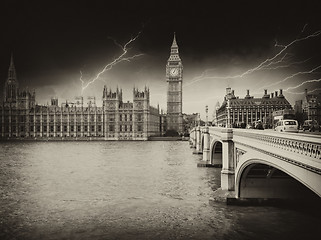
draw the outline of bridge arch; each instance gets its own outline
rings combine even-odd
[[[319,201],[319,194],[314,185],[306,179],[298,177],[302,174],[292,174],[297,171],[293,171],[293,167],[300,168],[299,166],[291,166],[292,168],[287,167],[287,164],[279,164],[279,159],[274,157],[266,158],[261,158],[250,157],[250,158],[241,160],[236,170],[236,184],[235,182],[236,197],[242,199],[274,199],[306,201]],[[301,169],[301,171],[307,171],[309,170]]]
[[[222,146],[222,141],[214,138],[215,139],[212,139],[210,146],[210,164],[217,167],[222,167],[222,159],[223,157],[222,152],[223,144]]]

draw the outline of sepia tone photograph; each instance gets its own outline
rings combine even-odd
[[[138,0],[129,1],[89,0],[2,0],[0,7],[0,239],[35,240],[106,240],[157,239],[164,240],[207,239],[250,240],[321,239],[321,4],[318,0],[290,1],[261,0],[228,1]]]

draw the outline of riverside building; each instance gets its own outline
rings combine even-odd
[[[87,104],[85,105],[82,97],[77,97],[74,102],[65,102],[59,105],[57,98],[53,98],[50,105],[38,105],[35,101],[35,91],[31,92],[28,88],[20,89],[12,55],[7,80],[6,79],[3,95],[3,99],[0,105],[0,137],[4,139],[20,138],[39,139],[88,139],[121,140],[146,140],[151,136],[158,136],[163,134],[165,130],[164,115],[161,115],[158,106],[157,108],[150,106],[150,92],[147,87],[142,92],[135,88],[133,90],[133,102],[123,102],[121,89],[117,89],[113,91],[105,86],[103,90],[103,103],[102,107],[97,107],[95,98],[89,98]]]
[[[256,121],[261,120],[265,127],[272,127],[273,119],[272,113],[277,110],[288,109],[292,109],[291,105],[286,99],[283,94],[283,90],[277,91],[268,95],[267,90],[264,90],[263,96],[260,98],[255,98],[252,96],[250,96],[250,92],[248,89],[246,96],[242,99],[236,96],[231,88],[226,88],[226,94],[224,100],[222,104],[216,111],[216,121],[218,126],[225,126],[229,125],[232,127],[244,127],[248,125],[248,124],[252,125]]]

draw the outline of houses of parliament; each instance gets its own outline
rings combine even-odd
[[[174,37],[169,58],[166,67],[166,79],[168,88],[167,93],[167,113],[163,114],[158,107],[154,107],[150,105],[150,91],[146,86],[143,90],[133,89],[133,102],[123,102],[122,95],[122,89],[113,90],[105,86],[103,89],[103,100],[102,107],[97,107],[95,98],[90,99],[85,105],[83,97],[77,97],[74,102],[64,102],[59,105],[58,98],[52,98],[50,105],[40,105],[36,104],[36,96],[35,91],[20,88],[12,56],[0,106],[0,139],[57,139],[68,140],[93,139],[116,140],[147,140],[153,136],[161,136],[170,130],[183,134],[182,99],[182,83],[183,67],[182,62],[179,56],[178,47],[174,34]]]

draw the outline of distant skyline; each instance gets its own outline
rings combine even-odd
[[[266,88],[269,93],[283,89],[286,97],[293,106],[296,99],[302,99],[305,88],[316,93],[321,93],[321,20],[318,1],[232,1],[221,3],[210,1],[138,1],[119,1],[111,3],[104,1],[16,1],[1,2],[0,24],[2,35],[0,42],[0,85],[2,90],[7,76],[11,52],[13,52],[18,81],[22,85],[36,90],[36,100],[40,105],[50,101],[50,97],[58,97],[60,103],[83,94],[84,98],[94,95],[100,105],[104,84],[115,90],[117,86],[123,89],[124,101],[132,101],[132,90],[134,86],[142,90],[146,84],[151,90],[151,103],[154,107],[159,103],[161,108],[166,110],[166,85],[165,67],[175,31],[181,59],[184,67],[183,82],[183,112],[188,113],[200,112],[203,119],[205,114],[205,105],[209,105],[209,116],[211,116],[217,102],[222,103],[226,87],[231,87],[240,98],[246,96],[246,89],[250,89],[250,94],[260,98]],[[82,91],[82,79],[85,84],[95,78],[100,71],[124,53],[121,47],[139,34],[137,38],[127,46],[125,57],[138,56],[127,61],[122,61],[100,75],[95,82]]]

